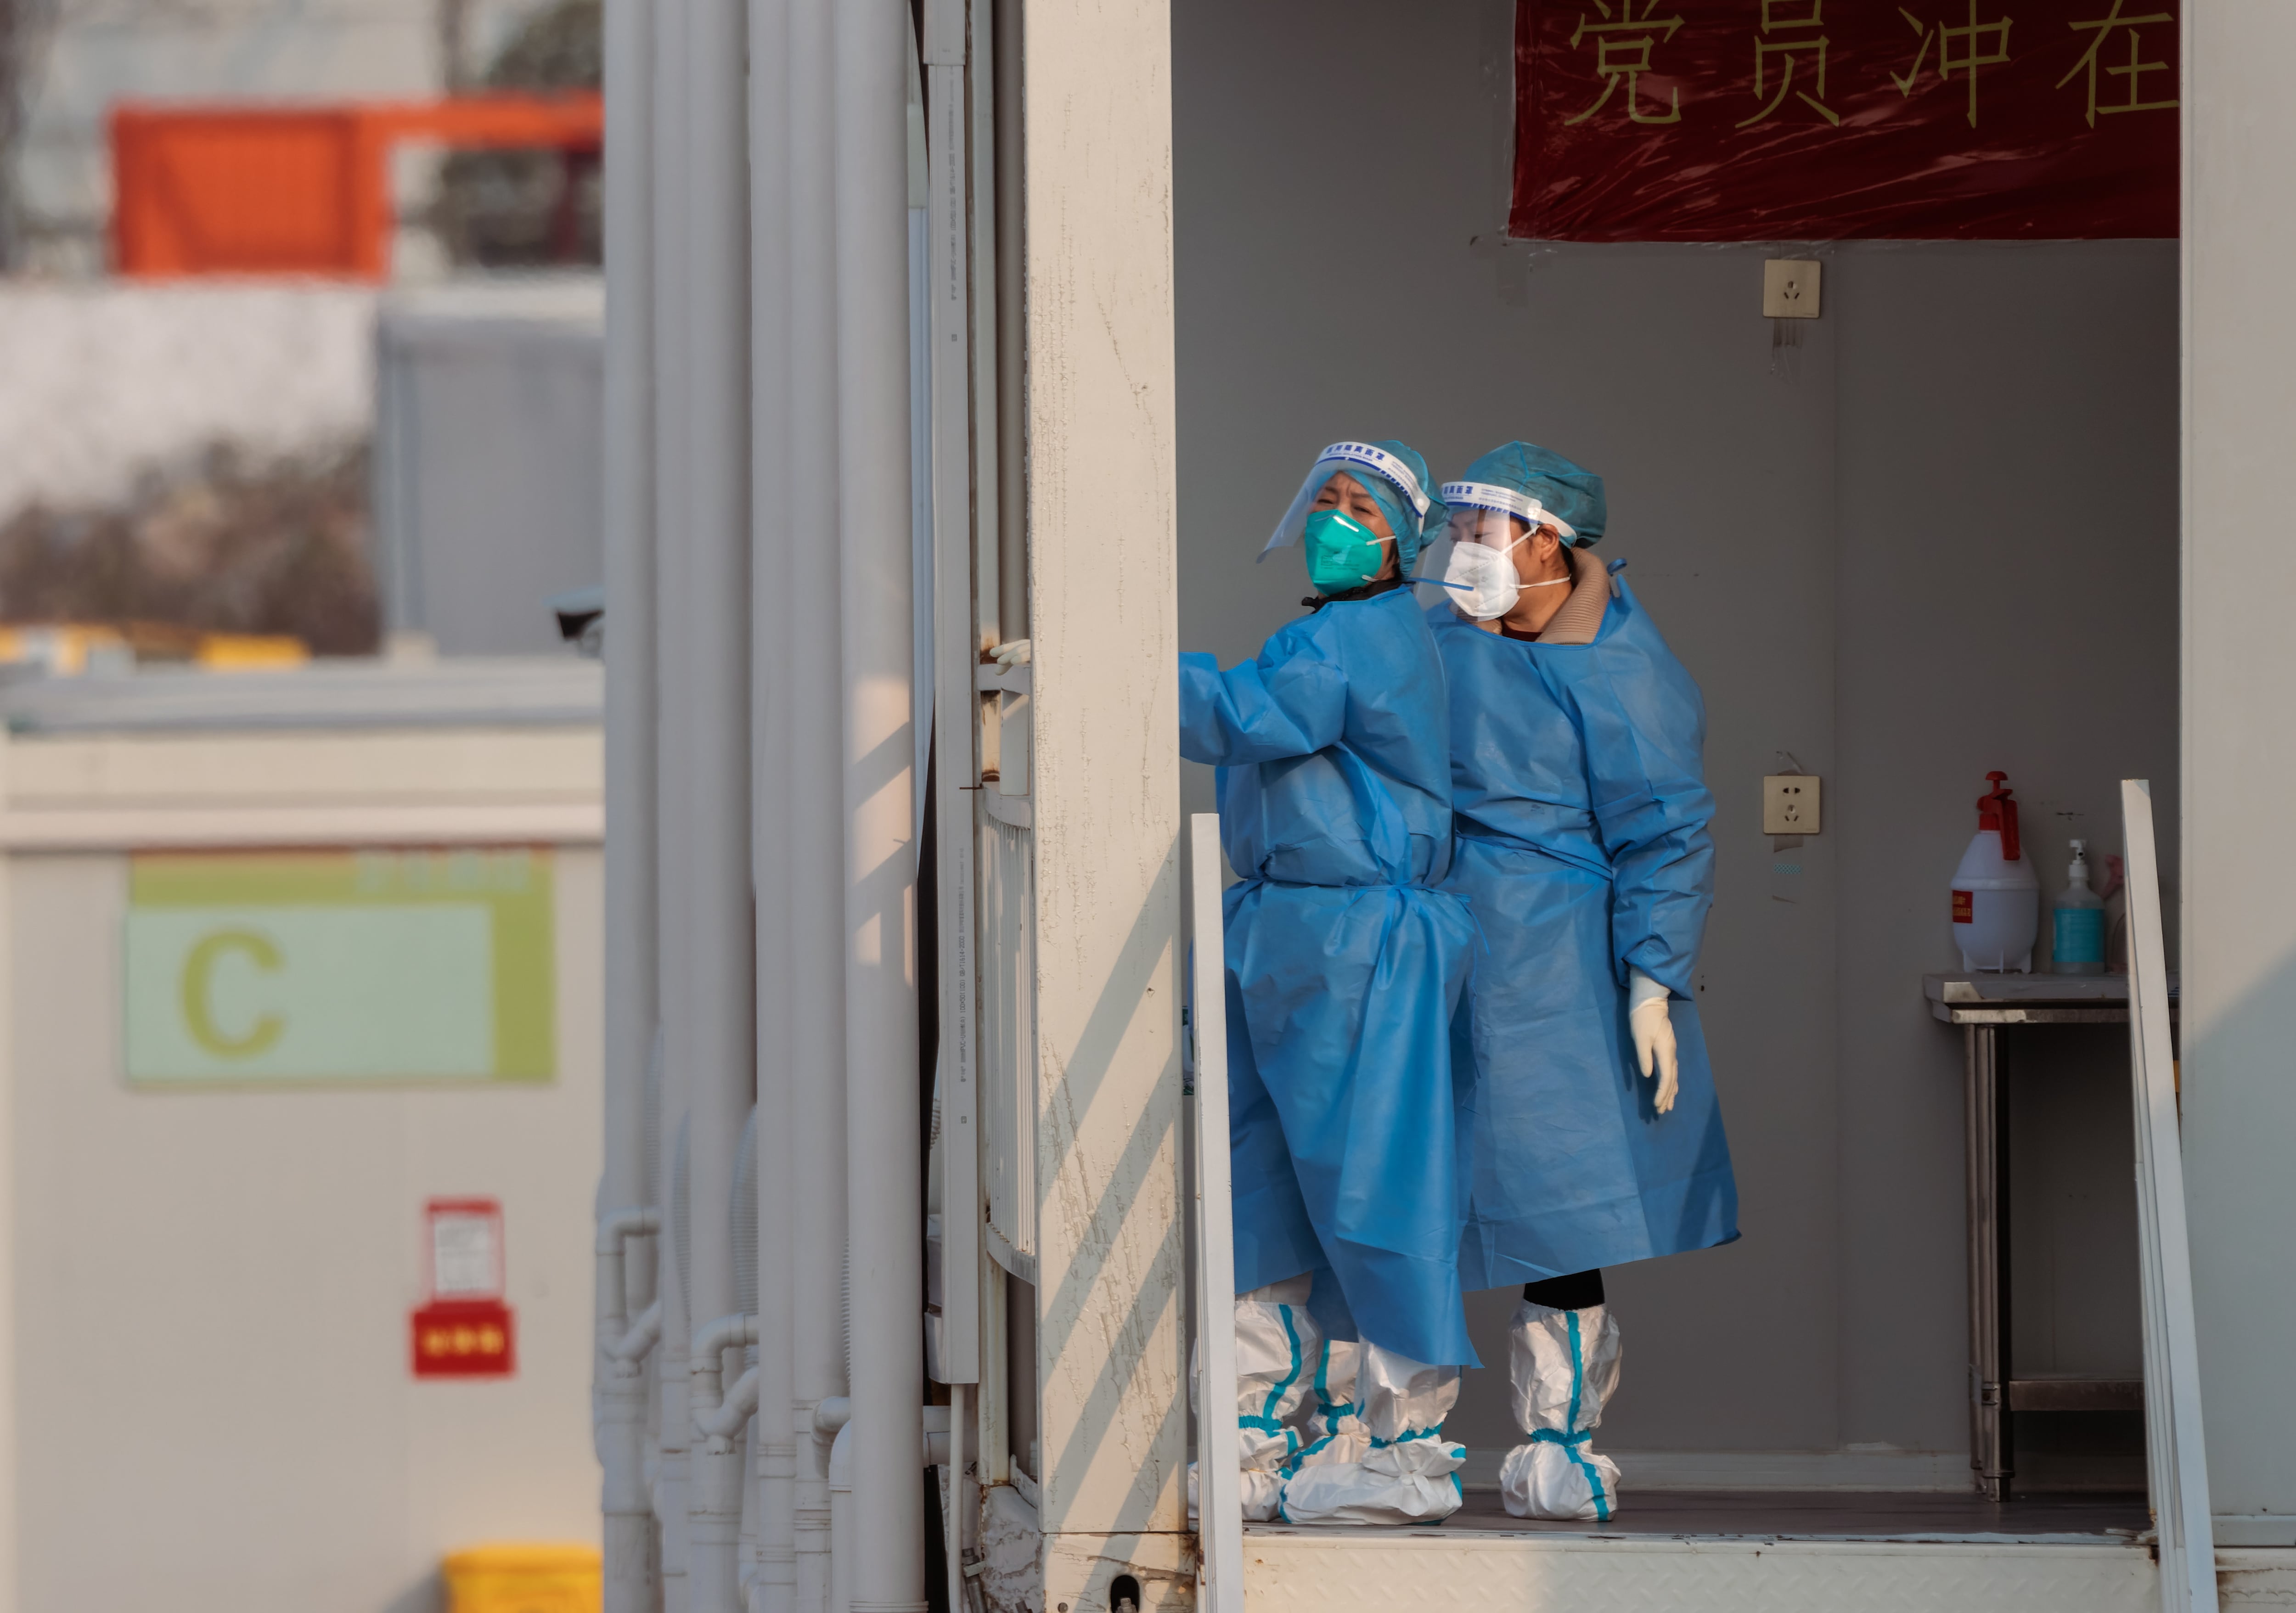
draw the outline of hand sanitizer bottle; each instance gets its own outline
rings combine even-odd
[[[2104,972],[2104,918],[2103,900],[2089,887],[2085,840],[2076,839],[2070,842],[2072,854],[2067,888],[2054,904],[2053,935],[2054,972],[2062,975],[2099,975]]]

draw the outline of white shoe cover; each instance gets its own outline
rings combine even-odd
[[[1368,1435],[1363,1433],[1358,1383],[1363,1346],[1356,1341],[1324,1340],[1309,1377],[1313,1403],[1306,1421],[1306,1434],[1311,1445],[1332,1437],[1362,1434],[1368,1450]]]
[[[1371,1450],[1360,1462],[1332,1462],[1301,1466],[1283,1486],[1279,1517],[1292,1523],[1390,1525],[1436,1522],[1459,1509],[1462,1500],[1456,1471],[1464,1463],[1464,1447],[1433,1435]]]
[[[1308,1279],[1298,1279],[1238,1298],[1234,1314],[1239,1462],[1244,1472],[1278,1470],[1308,1442],[1306,1431],[1313,1392],[1312,1367],[1323,1355],[1324,1341],[1306,1306]]]
[[[1614,1462],[1590,1450],[1591,1434],[1619,1383],[1620,1347],[1618,1325],[1604,1306],[1565,1312],[1526,1301],[1519,1304],[1510,1324],[1510,1364],[1515,1416],[1532,1440],[1508,1452],[1501,1469],[1501,1490],[1506,1511],[1519,1518],[1608,1520],[1619,1511],[1619,1470]]]
[[[1282,1484],[1282,1474],[1272,1470],[1247,1470],[1240,1475],[1241,1513],[1244,1521],[1270,1521],[1277,1519]],[[1198,1464],[1190,1462],[1187,1469],[1187,1503],[1189,1526],[1197,1527],[1200,1514]]]
[[[1357,1397],[1365,1426],[1376,1441],[1390,1445],[1437,1430],[1456,1402],[1460,1392],[1460,1370],[1456,1366],[1430,1366],[1375,1345],[1362,1346]]]
[[[1282,1492],[1280,1517],[1297,1523],[1405,1524],[1435,1522],[1456,1511],[1462,1502],[1456,1472],[1464,1462],[1464,1447],[1440,1438],[1439,1428],[1460,1392],[1458,1369],[1422,1364],[1374,1345],[1327,1345],[1324,1371],[1317,1374],[1318,1409],[1309,1426],[1320,1435],[1291,1464]],[[1353,1403],[1337,1400],[1349,1355],[1356,1364]]]
[[[1302,1277],[1260,1289],[1237,1298],[1235,1312],[1236,1412],[1242,1518],[1249,1522],[1276,1519],[1283,1470],[1308,1443],[1314,1380],[1311,1369],[1324,1355],[1324,1341],[1306,1307],[1310,1279]],[[1198,1516],[1199,1493],[1196,1464],[1188,1469],[1188,1507],[1192,1521]],[[1198,1378],[1192,1365],[1191,1405],[1196,1404]]]
[[[1247,1521],[1271,1521],[1279,1518],[1283,1479],[1280,1472],[1255,1470],[1240,1474],[1240,1490],[1242,1517]]]

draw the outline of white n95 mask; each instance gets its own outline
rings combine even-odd
[[[1516,605],[1521,586],[1511,553],[1525,538],[1520,538],[1503,550],[1472,542],[1454,543],[1446,569],[1444,582],[1454,589],[1450,602],[1465,616],[1481,621],[1504,616]]]

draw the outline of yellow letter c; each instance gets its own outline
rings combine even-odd
[[[232,1037],[217,1026],[210,1012],[209,992],[211,976],[221,955],[228,950],[245,953],[258,968],[275,973],[283,962],[276,946],[266,937],[252,930],[222,930],[205,936],[193,946],[186,961],[181,984],[181,998],[185,1022],[194,1040],[207,1052],[220,1058],[241,1059],[257,1057],[277,1041],[284,1027],[280,1015],[262,1013],[244,1036]]]

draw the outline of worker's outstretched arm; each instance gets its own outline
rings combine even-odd
[[[1272,662],[1266,655],[1223,672],[1210,654],[1183,653],[1179,671],[1181,752],[1187,760],[1226,766],[1306,757],[1338,741],[1345,715],[1346,677],[1336,665],[1308,654]]]

